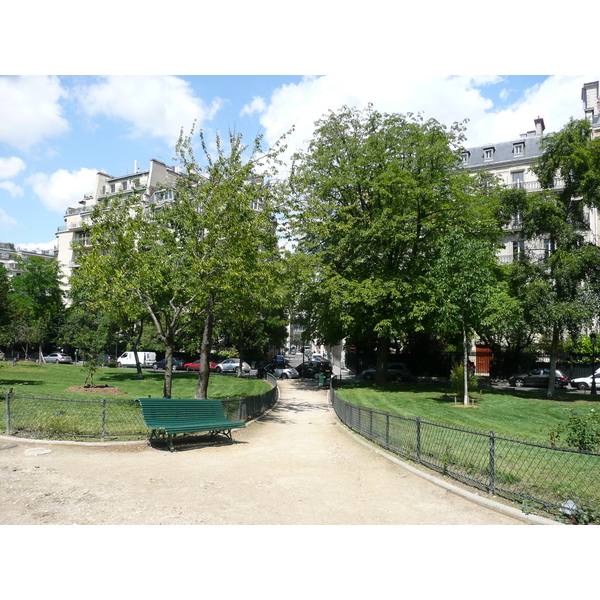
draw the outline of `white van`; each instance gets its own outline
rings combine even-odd
[[[122,354],[117,360],[117,365],[119,368],[124,367],[136,367],[135,353],[132,351],[127,351]],[[139,362],[141,366],[151,366],[156,360],[156,352],[137,352]]]

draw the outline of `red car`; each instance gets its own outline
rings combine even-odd
[[[199,370],[200,368],[200,360],[196,360],[195,362],[189,363],[184,364],[183,367],[186,371]],[[215,368],[218,364],[219,363],[213,362],[209,362],[209,370],[213,372]]]

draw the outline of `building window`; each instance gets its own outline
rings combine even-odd
[[[521,228],[523,224],[523,212],[519,211],[516,211],[512,216],[512,228]]]
[[[110,192],[113,193],[115,192],[115,184],[110,184]]]
[[[512,245],[513,247],[513,261],[522,260],[525,256],[525,241],[513,241]]]
[[[522,142],[518,142],[520,143],[515,143],[513,146],[513,155],[517,156],[521,156],[524,155],[524,143]]]
[[[511,173],[512,181],[512,186],[515,188],[523,188],[524,186],[524,171],[517,171],[519,172],[515,172]]]
[[[556,242],[550,239],[545,239],[544,242],[544,263],[556,249]]]
[[[122,182],[122,190],[125,191],[126,191],[128,186],[128,182],[127,181],[123,181],[125,182]]]
[[[496,150],[492,147],[488,147],[490,148],[484,148],[484,160],[489,161],[493,160],[494,154],[494,150]]]
[[[462,164],[468,164],[469,157],[470,153],[467,151],[468,152],[463,152],[461,155]]]

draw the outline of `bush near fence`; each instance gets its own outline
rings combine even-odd
[[[600,454],[592,452],[580,452],[497,435],[492,431],[486,433],[399,415],[352,404],[343,400],[331,388],[330,395],[332,405],[340,420],[357,433],[396,454],[481,490],[520,503],[525,512],[537,512],[573,522],[597,521],[600,516]]]
[[[141,408],[136,400],[88,399],[59,399],[18,394],[8,392],[5,397],[5,433],[23,437],[36,438],[109,441],[118,439],[123,440],[145,439],[150,432],[143,420]],[[233,421],[246,421],[257,416],[272,407],[278,400],[277,380],[269,375],[267,378],[273,387],[267,393],[245,397],[221,399],[227,418]]]

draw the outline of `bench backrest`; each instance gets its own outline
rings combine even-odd
[[[226,419],[223,406],[219,400],[209,399],[176,399],[154,398],[138,398],[141,405],[144,419],[149,426],[154,422],[158,421],[190,419],[209,420],[213,419],[218,420]]]

